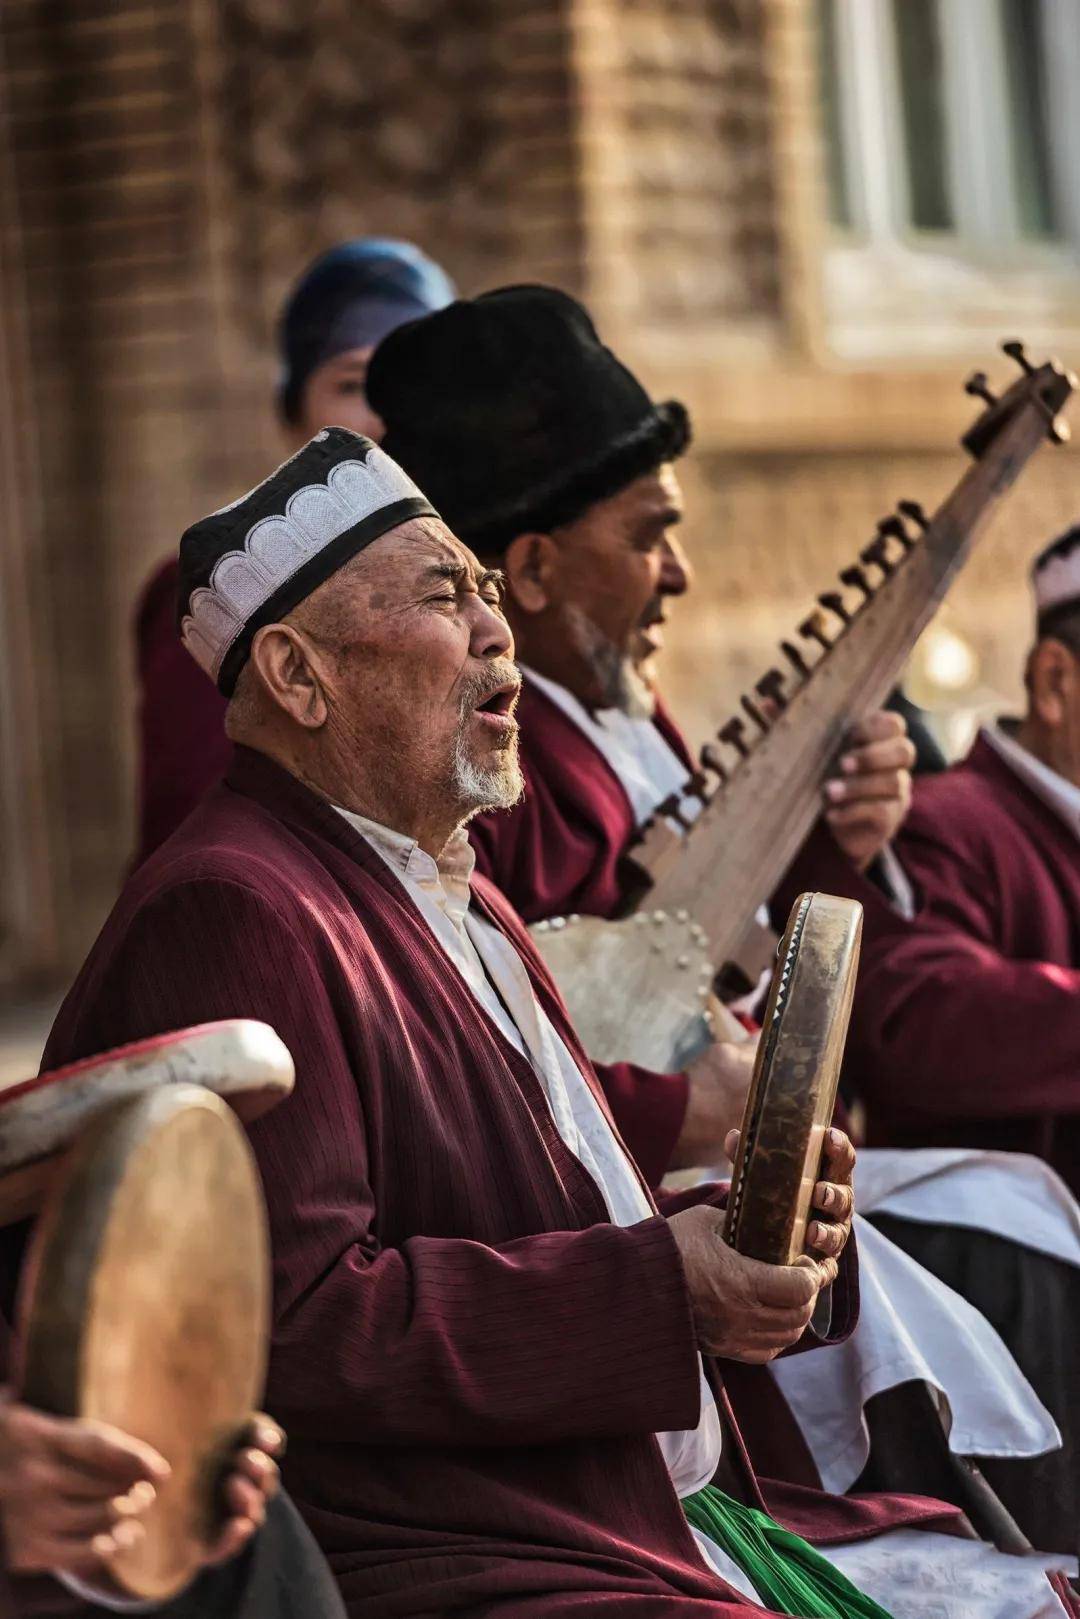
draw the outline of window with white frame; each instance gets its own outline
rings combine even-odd
[[[901,336],[904,285],[922,301],[928,292],[942,299],[941,312],[954,319],[950,287],[978,325],[1005,284],[1051,326],[1064,315],[1060,300],[1070,303],[1067,324],[1075,326],[1080,207],[1080,0],[816,0],[822,116],[831,235],[825,270],[826,310],[844,346],[857,353],[886,335],[874,325],[887,318]],[[940,347],[924,304],[928,342]]]

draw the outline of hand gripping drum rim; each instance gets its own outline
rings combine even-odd
[[[791,1264],[803,1253],[814,1185],[819,1175],[823,1137],[833,1113],[856,978],[862,927],[862,906],[832,895],[807,893],[797,899],[778,949],[778,963],[770,988],[751,1086],[744,1113],[724,1228],[724,1239],[741,1254],[773,1264]]]

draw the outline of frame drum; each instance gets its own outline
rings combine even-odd
[[[220,1526],[219,1487],[231,1453],[263,1391],[269,1326],[269,1252],[260,1182],[243,1129],[226,1102],[202,1087],[170,1085],[113,1106],[90,1123],[69,1154],[31,1239],[20,1309],[21,1398],[53,1414],[102,1420],[156,1447],[173,1471],[143,1519],[147,1533],[138,1546],[109,1560],[109,1573],[125,1589],[143,1600],[162,1601],[189,1583]]]
[[[741,1254],[773,1264],[792,1264],[803,1253],[814,1188],[819,1174],[824,1133],[832,1118],[856,978],[862,927],[862,907],[856,902],[817,892],[798,897],[777,950],[778,963],[769,992],[749,1095],[742,1122],[724,1228],[725,1240]]]

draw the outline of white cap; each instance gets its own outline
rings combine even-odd
[[[1080,524],[1068,530],[1041,552],[1032,565],[1032,580],[1037,614],[1041,618],[1054,608],[1074,601],[1080,604]]]

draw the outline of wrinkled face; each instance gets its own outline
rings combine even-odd
[[[666,465],[639,478],[611,498],[595,504],[579,520],[552,534],[559,550],[559,589],[564,631],[573,641],[583,665],[583,682],[592,689],[576,693],[589,704],[637,709],[651,702],[640,678],[640,669],[662,648],[666,598],[684,593],[690,582],[690,568],[674,531],[683,514],[681,490],[671,464]]]
[[[365,391],[366,377],[373,346],[344,351],[316,368],[306,380],[300,399],[301,416],[295,427],[296,442],[305,443],[325,426],[340,426],[364,435],[378,442],[384,435],[384,425],[368,404]]]
[[[409,522],[378,539],[309,599],[294,617],[299,628],[317,627],[312,637],[324,657],[320,676],[339,750],[359,760],[381,796],[400,808],[392,825],[412,825],[416,805],[456,823],[483,808],[508,807],[521,795],[515,711],[520,678],[513,661],[513,639],[501,609],[501,576],[483,567],[440,521],[425,519]]]

